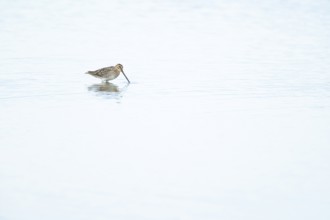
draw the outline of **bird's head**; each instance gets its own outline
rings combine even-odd
[[[117,64],[115,67],[118,69],[122,72],[123,72],[123,65],[121,64]]]
[[[129,83],[130,83],[129,79],[128,79],[123,70],[123,65],[122,64],[118,64],[114,67],[120,70],[123,74],[127,80],[128,82]]]

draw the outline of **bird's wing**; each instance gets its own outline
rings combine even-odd
[[[92,75],[101,77],[107,73],[108,72],[112,70],[113,70],[114,67],[112,66],[108,67],[105,67],[94,71],[90,71],[92,72]]]

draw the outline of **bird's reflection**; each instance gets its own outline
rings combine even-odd
[[[122,98],[123,94],[126,89],[128,85],[129,84],[127,84],[121,88],[115,84],[107,82],[104,82],[100,83],[91,85],[88,87],[88,91],[93,92],[97,95],[101,96],[105,98],[113,99],[117,99],[118,100]]]

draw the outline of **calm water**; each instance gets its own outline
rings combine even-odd
[[[124,1],[87,0],[75,1],[18,0],[12,1],[0,0],[0,220],[117,219],[243,219],[288,219],[330,219],[330,135],[330,2],[321,0],[217,1],[210,0]],[[121,62],[132,84],[128,85],[122,75],[109,85],[82,73]]]

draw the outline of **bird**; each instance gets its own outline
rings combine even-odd
[[[85,73],[95,77],[99,78],[107,82],[116,78],[120,75],[121,71],[127,80],[129,84],[130,83],[129,79],[128,79],[123,70],[123,66],[122,64],[118,64],[114,66],[105,67],[100,69],[98,69],[94,71],[89,71]]]

